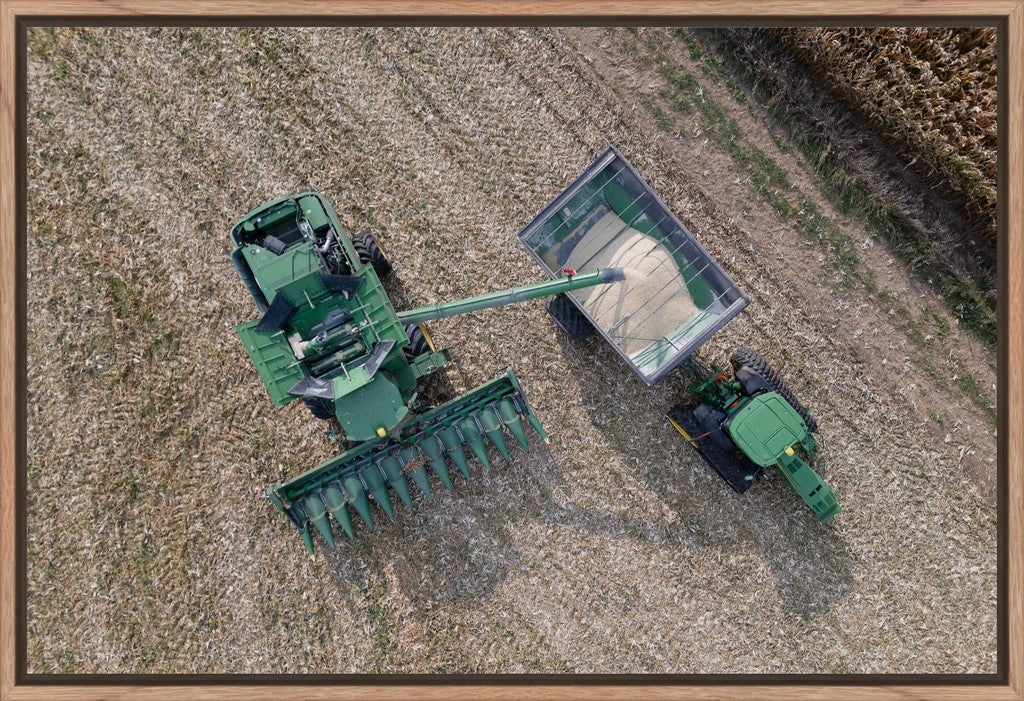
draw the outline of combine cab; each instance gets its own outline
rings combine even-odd
[[[273,402],[279,406],[301,399],[316,418],[333,421],[346,452],[310,471],[269,490],[270,500],[292,520],[312,556],[314,529],[329,543],[335,542],[330,516],[349,537],[354,535],[352,512],[370,528],[373,522],[369,496],[390,516],[394,513],[391,492],[411,508],[410,481],[430,497],[427,467],[448,488],[452,488],[449,461],[468,479],[467,450],[489,469],[488,442],[504,457],[508,457],[507,433],[525,448],[527,443],[526,423],[546,440],[541,424],[527,402],[512,370],[442,406],[428,407],[421,399],[421,380],[453,359],[450,350],[434,348],[422,325],[425,321],[620,281],[623,273],[611,268],[576,274],[468,299],[400,312],[395,311],[380,281],[392,268],[369,232],[350,237],[329,202],[320,194],[307,192],[269,202],[246,215],[232,229],[233,261],[262,318],[241,324],[236,329]]]

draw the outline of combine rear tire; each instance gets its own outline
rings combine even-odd
[[[777,392],[794,408],[804,421],[808,429],[812,432],[817,432],[818,428],[816,421],[807,409],[796,397],[771,366],[757,351],[745,346],[740,346],[731,357],[731,363],[735,371],[744,366],[761,377],[773,390]]]
[[[406,359],[410,361],[421,355],[430,351],[430,347],[426,340],[424,333],[418,324],[410,324],[405,326],[405,330],[410,339],[410,343],[403,349]]]
[[[583,341],[593,333],[594,329],[591,323],[565,294],[558,294],[549,299],[546,305],[548,311],[558,326],[569,335],[573,341]]]
[[[323,420],[329,420],[335,418],[335,416],[332,403],[328,400],[317,397],[302,397],[302,400],[306,405],[315,418]]]
[[[380,250],[374,237],[367,229],[354,236],[353,241],[354,247],[361,262],[365,264],[371,264],[378,276],[382,277],[391,272],[392,268],[390,263]]]

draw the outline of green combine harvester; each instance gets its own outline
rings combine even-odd
[[[451,464],[469,479],[468,451],[490,470],[489,444],[508,460],[508,435],[528,449],[526,425],[548,440],[512,369],[455,399],[433,407],[424,400],[422,380],[454,359],[449,349],[435,349],[424,322],[546,296],[555,323],[578,341],[598,331],[649,386],[678,366],[695,376],[691,389],[700,402],[695,408],[677,404],[667,412],[670,422],[737,492],[745,492],[768,466],[774,466],[823,523],[840,511],[833,492],[808,464],[817,449],[815,420],[765,361],[750,349],[742,348],[732,357],[733,377],[717,367],[706,372],[692,353],[747,306],[749,298],[677,219],[618,151],[612,146],[519,234],[519,239],[551,279],[477,297],[396,312],[382,284],[392,268],[369,231],[351,236],[324,195],[308,191],[270,201],[248,213],[232,227],[232,261],[262,316],[236,329],[273,402],[279,407],[301,399],[316,418],[331,421],[344,452],[313,469],[267,490],[270,500],[291,519],[312,557],[316,530],[329,545],[336,541],[331,521],[354,538],[354,515],[372,529],[371,497],[390,518],[394,513],[392,493],[411,509],[410,480],[429,498],[428,470],[451,490]]]
[[[352,512],[372,528],[369,494],[390,518],[394,512],[390,490],[411,509],[410,479],[430,498],[427,466],[447,488],[453,487],[446,457],[469,479],[466,447],[489,470],[485,438],[507,459],[509,455],[505,430],[526,449],[526,422],[546,441],[546,433],[525,398],[513,369],[453,400],[432,408],[421,401],[422,379],[453,360],[450,350],[434,348],[423,322],[622,280],[622,270],[605,269],[579,274],[569,270],[560,278],[466,299],[396,313],[380,281],[392,268],[369,231],[350,237],[327,198],[315,192],[304,192],[267,203],[245,215],[230,231],[235,248],[230,257],[262,316],[235,328],[276,406],[301,399],[316,418],[336,421],[338,437],[348,449],[340,455],[268,491],[271,501],[294,522],[311,556],[314,551],[312,529],[318,530],[329,544],[335,543],[328,513],[350,538],[354,535]]]

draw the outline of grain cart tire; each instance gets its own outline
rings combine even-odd
[[[323,420],[329,420],[335,417],[333,406],[329,400],[317,397],[302,397],[302,400],[315,418]]]
[[[804,421],[809,431],[817,433],[818,427],[816,421],[807,409],[781,379],[778,374],[771,366],[757,351],[745,346],[740,346],[731,357],[731,363],[735,371],[745,366],[763,379],[773,390],[777,392],[794,408]]]
[[[355,235],[353,239],[354,247],[361,262],[372,265],[378,276],[384,276],[391,272],[392,266],[380,250],[374,236],[367,229]]]
[[[592,335],[594,329],[591,323],[565,294],[559,294],[550,298],[546,304],[547,309],[558,326],[569,335],[572,340],[577,342],[582,341]]]
[[[410,324],[405,326],[405,330],[410,339],[410,343],[403,349],[406,359],[410,361],[425,353],[430,352],[430,347],[426,340],[424,333],[418,324]]]

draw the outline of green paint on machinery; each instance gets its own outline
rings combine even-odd
[[[815,420],[778,377],[777,373],[754,351],[741,347],[732,358],[734,376],[728,379],[722,370],[703,371],[692,354],[748,305],[748,297],[660,199],[621,153],[611,146],[518,234],[520,241],[548,275],[554,277],[575,253],[591,236],[602,239],[601,247],[587,259],[587,264],[604,251],[617,251],[617,260],[638,261],[657,243],[668,253],[663,264],[671,274],[660,277],[684,283],[693,304],[675,308],[663,289],[646,284],[642,275],[599,294],[617,294],[618,309],[626,310],[612,327],[591,315],[595,307],[584,303],[583,296],[570,293],[555,297],[547,306],[557,325],[578,341],[598,331],[647,385],[654,384],[678,366],[692,373],[696,381],[690,386],[702,402],[694,409],[678,404],[667,412],[672,424],[738,493],[747,490],[766,467],[774,466],[823,523],[840,511],[833,492],[800,455],[810,461],[817,449]],[[628,336],[616,330],[621,324],[639,319],[641,323],[656,314],[661,320],[659,337]],[[607,236],[607,221],[615,221],[615,234]]]
[[[732,356],[733,378],[717,366],[707,373],[693,360],[689,369],[699,377],[689,388],[703,401],[695,409],[677,403],[668,412],[669,421],[739,494],[746,491],[766,467],[774,466],[820,521],[827,522],[839,512],[840,508],[831,489],[800,455],[812,459],[818,447],[812,431],[817,430],[816,421],[782,381],[776,371],[758,354],[750,348],[742,347]]]
[[[372,528],[371,496],[390,518],[393,514],[392,492],[411,509],[410,478],[427,497],[431,496],[427,468],[450,490],[449,460],[469,479],[466,447],[489,470],[488,442],[507,460],[509,454],[505,431],[527,449],[526,423],[546,441],[546,436],[512,370],[438,407],[425,407],[420,380],[453,360],[450,350],[435,348],[422,327],[423,322],[623,280],[622,270],[610,268],[575,274],[467,299],[396,312],[380,280],[392,268],[369,231],[351,237],[328,200],[319,193],[305,192],[266,203],[245,215],[231,229],[233,264],[263,317],[237,326],[237,332],[273,402],[279,407],[300,398],[317,418],[337,421],[337,435],[348,450],[310,471],[270,489],[267,496],[292,520],[312,556],[314,529],[331,545],[335,541],[328,513],[350,538],[354,533],[352,512]]]
[[[430,499],[432,477],[451,490],[454,468],[468,480],[470,455],[490,470],[492,449],[508,460],[511,438],[526,449],[529,432],[548,440],[512,369],[450,401],[432,407],[424,400],[422,380],[454,359],[450,350],[435,348],[423,323],[545,296],[555,323],[577,341],[599,332],[646,385],[652,385],[678,366],[695,376],[691,388],[700,401],[695,408],[678,404],[667,411],[670,422],[736,492],[744,492],[773,466],[823,523],[841,510],[832,491],[809,464],[817,451],[816,421],[763,358],[747,347],[733,354],[731,376],[718,367],[704,371],[692,353],[750,304],[746,294],[656,195],[626,159],[612,145],[518,234],[521,242],[551,279],[466,299],[397,312],[381,281],[392,269],[369,231],[351,236],[324,195],[307,191],[273,200],[249,212],[233,226],[231,258],[262,318],[238,325],[237,332],[275,406],[301,399],[317,419],[331,420],[344,451],[313,469],[267,490],[270,501],[289,517],[312,556],[315,534],[333,545],[336,525],[351,539],[358,521],[373,528],[373,502],[393,519],[396,499],[411,509],[413,484]],[[618,316],[609,323],[583,302],[604,297]],[[598,266],[596,259],[633,269],[606,268],[578,274],[566,267]],[[654,260],[658,267],[643,269],[638,262]],[[583,290],[605,284],[591,295]]]

